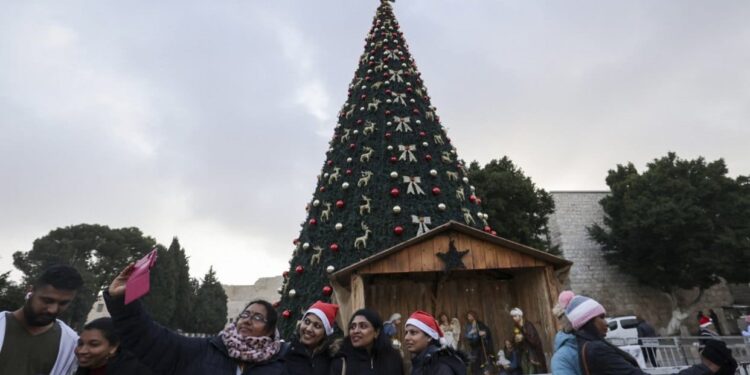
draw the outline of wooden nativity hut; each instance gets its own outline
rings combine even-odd
[[[566,277],[572,263],[554,255],[495,236],[452,220],[422,235],[403,242],[335,272],[331,275],[336,301],[341,305],[339,327],[346,327],[351,314],[359,308],[367,307],[379,311],[386,320],[391,313],[399,312],[405,319],[411,312],[420,309],[437,315],[444,312],[451,318],[458,317],[464,330],[468,310],[477,312],[480,320],[490,327],[495,345],[498,351],[505,339],[512,339],[513,321],[509,314],[512,308],[520,306],[526,319],[534,324],[543,340],[545,352],[549,359],[553,350],[552,343],[558,325],[551,312],[561,288],[561,281]],[[460,346],[466,348],[463,337]]]

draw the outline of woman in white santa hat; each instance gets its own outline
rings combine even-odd
[[[338,305],[317,301],[306,311],[296,333],[291,342],[289,349],[284,358],[285,367],[284,375],[329,375],[332,358],[331,346],[335,325],[335,320],[339,309]]]
[[[444,335],[438,323],[431,314],[421,311],[415,311],[405,323],[405,347],[412,355],[412,375],[466,375],[466,362],[462,354],[445,345]]]

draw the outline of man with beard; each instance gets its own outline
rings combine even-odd
[[[57,265],[46,269],[34,283],[27,294],[25,305],[13,312],[0,312],[0,374],[29,375],[45,374],[56,375],[70,375],[75,369],[75,358],[74,351],[79,337],[72,329],[56,318],[69,307],[83,283],[81,276],[74,268],[64,265]]]

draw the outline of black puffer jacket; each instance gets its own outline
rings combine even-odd
[[[431,345],[421,353],[412,359],[412,370],[411,375],[466,375],[466,365],[463,356],[449,348],[440,348],[434,345]]]
[[[218,336],[210,338],[190,338],[182,336],[154,322],[144,310],[139,300],[124,306],[123,298],[113,298],[105,290],[104,297],[108,310],[112,316],[116,332],[121,338],[121,344],[124,349],[128,350],[141,362],[158,375],[236,375],[240,362],[230,357],[222,340]],[[244,363],[243,375],[281,375],[283,370],[283,361],[278,353],[266,362],[254,363]],[[280,353],[284,352],[283,346]]]
[[[147,367],[139,362],[135,357],[128,353],[120,350],[114,358],[110,359],[107,363],[106,372],[107,375],[130,375],[134,374],[143,375],[154,375],[154,373]],[[86,368],[78,368],[75,374],[78,375],[87,375],[90,373],[90,369]]]
[[[593,375],[649,375],[640,369],[636,360],[631,356],[625,352],[601,338],[596,337],[584,331],[577,331],[575,334],[577,338],[579,357],[584,372]]]
[[[331,366],[331,375],[399,375],[403,374],[403,360],[400,354],[390,346],[386,346],[376,352],[374,349],[372,355],[364,349],[354,348],[348,337],[345,338],[340,350],[335,354],[333,362]],[[342,370],[345,362],[346,369],[345,374]]]
[[[292,341],[287,351],[284,356],[284,375],[329,375],[333,354],[328,343],[324,343],[322,347],[311,354],[307,349],[296,337]]]

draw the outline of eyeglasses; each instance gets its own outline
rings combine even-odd
[[[259,313],[255,313],[253,314],[249,312],[246,311],[242,313],[239,316],[240,319],[250,319],[255,322],[262,323],[266,323],[267,321],[265,317],[261,314]]]

